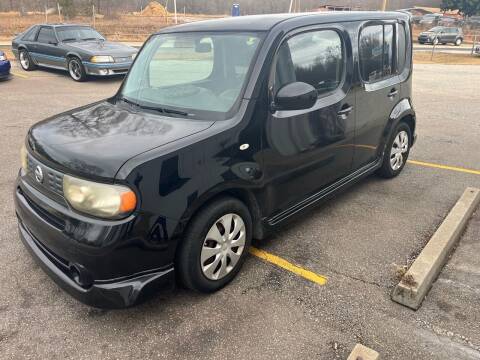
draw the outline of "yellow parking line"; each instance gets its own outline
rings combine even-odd
[[[406,162],[416,165],[435,168],[460,172],[478,175],[480,175],[480,170],[476,170],[458,167],[450,166],[419,161],[411,160],[409,160]]]
[[[321,285],[325,285],[327,282],[327,277],[323,276],[302,268],[287,261],[277,256],[264,251],[254,247],[250,247],[250,253],[255,256],[291,272],[317,284]]]
[[[29,79],[29,76],[22,74],[17,73],[15,72],[11,72],[12,75],[27,79],[28,77]]]

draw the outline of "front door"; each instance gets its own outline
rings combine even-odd
[[[53,28],[49,26],[42,26],[38,34],[37,39],[36,50],[34,55],[38,64],[53,67],[59,68],[63,68],[65,64],[65,59],[63,55],[63,51],[61,49],[58,45],[58,41]]]
[[[389,117],[394,107],[400,99],[400,81],[395,69],[395,23],[387,22],[377,22],[368,24],[360,29],[359,49],[360,87],[357,92],[356,105],[357,103],[356,121],[355,152],[353,166],[354,170],[374,162],[379,159],[382,154],[382,140]]]
[[[318,98],[313,108],[302,110],[283,110],[271,111],[265,123],[263,145],[264,174],[267,188],[268,206],[267,213],[274,214],[285,210],[349,173],[352,165],[355,118],[355,97],[350,88],[353,65],[351,45],[348,34],[340,27],[325,27],[306,31],[298,30],[286,37],[278,49],[272,70],[269,86],[272,101],[280,88],[292,82],[302,82],[309,83],[317,89]]]

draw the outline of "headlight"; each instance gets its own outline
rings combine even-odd
[[[0,55],[0,61],[4,61],[8,60],[8,59],[5,53],[2,53],[4,54]]]
[[[110,63],[114,62],[114,60],[112,56],[93,56],[90,60],[90,62],[95,63]]]
[[[22,169],[26,172],[27,172],[28,166],[28,153],[24,143],[20,149],[21,165]]]
[[[136,205],[136,194],[126,186],[105,184],[93,182],[65,175],[63,179],[63,189],[65,197],[70,205],[76,210],[99,217],[114,218],[125,217],[135,209]]]

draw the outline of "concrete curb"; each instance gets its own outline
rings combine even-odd
[[[403,277],[401,281],[394,289],[392,295],[392,300],[415,310],[419,308],[423,300],[442,268],[451,250],[456,243],[465,227],[469,219],[480,202],[480,189],[468,187],[465,191],[417,258]]]
[[[365,346],[357,343],[347,359],[348,360],[380,360],[380,356],[379,353]]]

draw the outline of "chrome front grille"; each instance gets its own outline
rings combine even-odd
[[[63,196],[63,173],[59,172],[48,167],[41,163],[29,154],[28,157],[28,169],[27,174],[30,178],[32,183],[36,184],[39,188],[43,188],[47,190],[57,194]],[[39,167],[43,175],[41,182],[36,176],[35,172]]]

